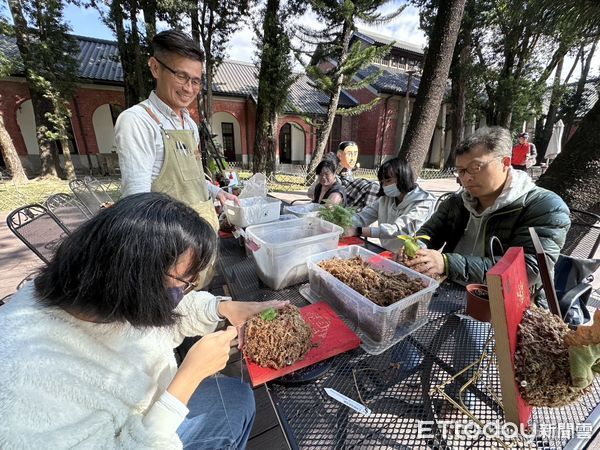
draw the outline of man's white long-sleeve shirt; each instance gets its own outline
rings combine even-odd
[[[121,172],[121,190],[123,196],[145,192],[150,192],[152,183],[159,176],[164,160],[165,148],[160,128],[144,107],[149,108],[156,116],[165,130],[191,130],[197,143],[199,143],[198,127],[190,115],[188,109],[182,109],[183,119],[164,102],[153,91],[148,99],[122,112],[117,119],[115,127],[115,138]],[[207,181],[208,192],[214,199],[220,189]]]

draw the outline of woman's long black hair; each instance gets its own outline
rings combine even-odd
[[[192,258],[186,275],[191,278],[207,266],[216,250],[216,234],[209,224],[188,206],[166,195],[157,193],[145,193],[128,196],[119,201],[113,206],[104,210],[84,224],[62,242],[50,264],[42,269],[35,281],[35,288],[40,302],[48,306],[58,306],[100,322],[128,322],[135,326],[165,326],[174,324],[179,316],[174,311],[166,283],[167,274],[182,254],[190,249]]]

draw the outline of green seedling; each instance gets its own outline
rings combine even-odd
[[[343,228],[348,228],[353,226],[352,219],[355,212],[354,208],[346,208],[342,206],[335,204],[325,204],[325,206],[319,211],[318,216],[323,219],[330,222],[335,224]]]
[[[278,314],[276,309],[272,308],[269,308],[265,310],[260,314],[262,320],[269,322],[270,321],[274,320],[277,316]]]
[[[419,244],[419,240],[430,240],[430,237],[425,235],[418,236],[414,235],[411,236],[407,235],[401,235],[397,237],[404,242],[404,253],[409,259],[413,259],[416,255],[417,251],[422,247]]]

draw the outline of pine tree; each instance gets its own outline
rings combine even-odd
[[[361,89],[374,82],[383,72],[379,70],[359,81],[353,79],[358,71],[386,55],[392,47],[393,43],[382,47],[372,46],[363,47],[358,41],[351,46],[351,38],[356,29],[357,18],[367,24],[388,22],[402,12],[404,6],[389,14],[385,15],[379,12],[380,8],[389,3],[391,0],[342,0],[322,0],[310,2],[312,8],[324,25],[325,29],[320,31],[299,27],[306,42],[317,44],[317,49],[311,63],[307,68],[307,74],[313,79],[314,86],[330,95],[327,110],[327,116],[318,132],[319,138],[308,169],[308,173],[314,172],[324,153],[335,118],[338,113],[338,103],[342,89]],[[377,98],[367,104],[345,110],[342,114],[351,115],[359,114],[372,108],[380,100]],[[320,64],[328,60],[333,61],[333,66],[325,71]]]
[[[36,131],[42,165],[41,176],[51,176],[64,175],[59,163],[57,141],[61,143],[68,175],[72,177],[74,173],[67,143],[70,119],[68,104],[74,93],[77,73],[77,64],[76,57],[79,50],[77,42],[68,34],[69,28],[63,19],[63,5],[61,1],[49,0],[42,2],[31,0],[9,0],[9,7],[13,18],[15,36],[25,72],[25,76],[31,96],[36,124]]]
[[[283,111],[288,101],[288,94],[291,86],[296,78],[292,70],[291,49],[289,31],[285,26],[284,18],[289,19],[291,15],[300,13],[301,7],[293,2],[289,2],[283,5],[279,0],[267,0],[262,16],[263,22],[262,32],[257,30],[258,38],[258,53],[260,60],[258,95],[256,118],[256,132],[253,159],[253,172],[262,172],[268,175],[275,171],[275,156],[277,125],[278,117]]]

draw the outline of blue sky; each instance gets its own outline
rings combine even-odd
[[[408,6],[401,15],[388,24],[381,26],[360,26],[363,28],[380,33],[398,40],[406,41],[416,45],[424,46],[426,40],[425,35],[419,28],[419,21],[418,10],[412,6]],[[102,21],[98,12],[91,8],[87,9],[69,5],[65,9],[65,18],[69,23],[74,34],[110,40],[116,40],[112,32]],[[253,41],[254,34],[249,25],[243,27],[232,37],[228,51],[228,58],[240,61],[252,62],[255,52]],[[320,23],[312,16],[308,14],[300,19],[303,24],[318,27]],[[391,10],[406,2],[399,0],[390,4],[386,9]]]
[[[419,16],[418,11],[414,6],[408,5],[402,13],[392,21],[384,25],[374,26],[358,25],[362,29],[373,31],[397,40],[405,41],[415,45],[422,46],[426,45],[426,36],[419,27]],[[95,9],[78,7],[70,4],[65,9],[65,17],[75,34],[109,40],[116,40],[112,32],[102,21],[99,14]],[[231,38],[227,57],[233,60],[249,62],[254,62],[255,56],[254,33],[249,25],[245,25]],[[298,20],[305,25],[318,29],[321,25],[312,14],[306,14]],[[597,76],[600,71],[600,51],[597,51],[593,61],[590,76]],[[383,12],[388,12],[407,2],[403,0],[397,0],[389,3]],[[566,58],[565,67],[569,67],[572,63],[572,58]],[[578,79],[579,67],[574,72],[572,80]],[[167,27],[158,25],[159,30]],[[0,12],[6,16],[5,9]],[[548,82],[552,81],[551,77]]]

